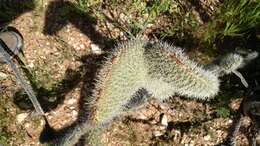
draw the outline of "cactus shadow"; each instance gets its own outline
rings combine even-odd
[[[65,78],[63,79],[55,86],[50,89],[46,89],[42,87],[38,87],[38,83],[34,81],[32,74],[27,70],[25,68],[24,71],[25,75],[32,86],[40,103],[42,107],[45,112],[48,112],[55,108],[64,101],[66,95],[78,85],[82,79],[80,72],[82,68],[79,68],[79,71],[75,71],[70,69],[67,69],[65,74]],[[33,110],[34,108],[29,99],[27,94],[25,94],[23,90],[19,90],[21,91],[16,92],[13,98],[14,102],[20,109],[27,110]]]
[[[44,128],[40,136],[40,141],[41,143],[52,142],[59,137],[65,136],[64,135],[64,133],[68,133],[65,131],[69,131],[79,124],[87,121],[90,113],[90,109],[86,103],[87,97],[91,97],[93,89],[94,89],[94,85],[96,73],[97,71],[100,67],[101,62],[105,59],[105,56],[88,55],[84,56],[83,55],[80,59],[83,63],[83,65],[79,67],[78,71],[74,71],[75,77],[74,75],[75,86],[67,88],[70,89],[67,91],[73,90],[74,87],[80,83],[82,83],[80,92],[79,109],[77,120],[70,125],[59,130],[56,130],[52,128],[46,119],[45,120],[46,123]],[[65,97],[66,93],[62,90],[60,90],[60,93],[64,94]],[[81,143],[85,140],[83,139],[78,142]],[[83,73],[85,74],[79,77],[80,73],[81,74]],[[55,90],[59,91],[59,88]],[[68,82],[69,84],[72,82]],[[60,85],[63,86],[65,85]]]
[[[43,29],[43,33],[46,35],[56,36],[59,31],[68,24],[71,23],[76,27],[83,33],[94,43],[103,46],[105,46],[104,50],[109,52],[111,47],[115,44],[115,40],[109,38],[100,33],[101,32],[96,31],[95,26],[97,23],[96,18],[85,12],[81,10],[77,7],[72,2],[59,0],[56,0],[49,3],[46,11],[44,28]],[[65,78],[56,84],[59,86],[54,86],[49,90],[38,86],[36,81],[34,81],[32,73],[28,70],[23,68],[25,74],[36,92],[38,99],[42,106],[45,112],[50,111],[58,106],[58,105],[63,103],[65,96],[81,82],[87,79],[82,76],[82,74],[88,65],[81,65],[78,69],[74,70],[68,69],[65,74]],[[17,92],[13,98],[15,104],[22,109],[33,109],[33,107],[29,100],[27,94],[26,96],[22,90]],[[82,56],[80,60],[83,62],[87,62],[89,56]],[[49,97],[55,97],[55,99],[51,99],[51,102]],[[92,72],[96,69],[92,68]],[[21,66],[23,64],[20,62]]]
[[[20,16],[22,14],[33,10],[36,6],[36,1],[34,0],[2,0],[0,4],[0,27],[6,26],[7,25],[13,20]]]
[[[57,35],[58,32],[68,24],[70,23],[80,30],[81,32],[90,38],[93,43],[100,45],[113,45],[115,42],[97,31],[95,26],[97,23],[97,18],[93,17],[90,13],[86,12],[83,11],[74,4],[73,3],[68,1],[57,0],[49,3],[46,13],[45,18],[45,22],[43,30],[44,35]]]

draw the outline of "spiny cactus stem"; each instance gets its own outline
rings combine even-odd
[[[247,88],[248,88],[248,83],[247,82],[241,73],[236,70],[235,70],[231,72],[235,73],[234,74],[240,78],[242,84]]]

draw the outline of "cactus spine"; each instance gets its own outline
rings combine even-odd
[[[132,102],[135,95],[142,95],[138,93],[139,89],[145,89],[156,98],[164,99],[176,94],[186,96],[192,98],[204,100],[215,96],[219,90],[219,81],[218,77],[221,72],[228,73],[232,70],[235,70],[239,65],[236,64],[238,59],[240,65],[243,60],[235,55],[227,58],[231,58],[233,59],[228,59],[219,65],[213,64],[206,69],[191,60],[183,53],[181,49],[169,45],[165,43],[155,43],[153,44],[137,38],[119,45],[111,55],[107,59],[104,63],[103,68],[98,72],[97,76],[96,85],[91,100],[86,104],[90,105],[91,113],[87,122],[87,123],[77,125],[77,126],[66,134],[58,143],[63,146],[74,145],[81,136],[86,133],[97,130],[97,131],[101,130],[115,118],[125,112],[126,107],[131,101],[131,105],[139,105]],[[95,132],[91,135],[87,136],[87,140],[94,145],[99,145],[95,143],[100,135]],[[141,97],[135,102],[140,102]],[[90,131],[90,126],[92,124],[92,130]]]

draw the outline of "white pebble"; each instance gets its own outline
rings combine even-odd
[[[85,46],[84,44],[80,44],[79,46],[82,50],[83,48],[84,50]]]
[[[166,115],[163,115],[161,119],[161,125],[162,125],[166,127],[168,126],[168,122],[167,117]]]
[[[2,72],[0,72],[0,78],[7,78],[7,74],[6,74]]]
[[[34,64],[32,63],[33,62],[29,63],[28,67],[30,68],[34,68]]]
[[[75,118],[77,117],[78,113],[76,110],[73,110],[72,113],[72,117]]]
[[[24,127],[27,128],[31,127],[30,126],[30,124],[29,123],[25,123]]]
[[[155,137],[159,137],[159,136],[163,135],[163,133],[159,131],[154,131],[153,134]]]
[[[229,125],[230,124],[233,123],[233,120],[229,119],[231,120],[228,120]]]
[[[26,118],[26,116],[27,118],[29,114],[27,113],[20,113],[22,114],[18,114],[16,117],[16,119],[17,123],[21,124]]]
[[[71,99],[70,99],[66,102],[71,105],[77,102],[77,100],[73,98]]]
[[[204,135],[204,140],[207,141],[211,139],[210,135],[206,135],[205,137]]]
[[[166,128],[166,126],[159,126],[160,130],[165,130]]]
[[[97,45],[95,44],[91,44],[91,50],[93,54],[101,54],[102,52],[101,48]]]

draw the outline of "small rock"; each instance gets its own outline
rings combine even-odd
[[[33,62],[32,62],[28,64],[29,69],[30,68],[34,68],[34,66]]]
[[[77,46],[78,45],[74,44],[72,45],[75,50],[77,47]]]
[[[73,110],[72,113],[72,117],[75,118],[77,117],[78,113],[76,110]]]
[[[16,117],[16,120],[18,124],[21,124],[26,118],[26,116],[27,118],[29,114],[27,113],[20,113],[22,114],[18,114]]]
[[[160,130],[165,130],[166,128],[166,126],[159,126]]]
[[[74,48],[78,51],[82,49],[79,47]]]
[[[205,141],[209,141],[211,139],[210,135],[207,135],[203,137]]]
[[[90,47],[91,45],[91,50],[93,54],[101,54],[102,52],[101,48],[97,45],[95,44],[91,44]]]
[[[164,134],[160,131],[154,131],[153,134],[155,137],[158,137],[163,135]]]
[[[157,124],[157,121],[155,120],[150,121],[151,124]]]
[[[40,121],[40,126],[44,126],[45,125],[45,121],[43,120]]]
[[[51,120],[53,117],[52,116],[48,116],[47,119]]]
[[[72,98],[73,99],[69,99],[67,103],[71,105],[77,102],[77,100]]]
[[[165,126],[166,128],[168,126],[168,122],[167,117],[166,115],[162,115],[161,120],[161,125]]]
[[[79,46],[82,50],[83,48],[84,50],[85,46],[84,44],[80,44]]]
[[[29,123],[25,123],[24,126],[25,128],[29,128],[30,126],[30,124]]]
[[[75,110],[77,108],[73,106],[71,106],[67,107],[71,110]]]
[[[230,124],[233,123],[233,120],[229,119],[231,120],[228,120],[229,125]]]
[[[2,79],[7,78],[8,75],[2,72],[0,72],[0,78],[4,78]]]

